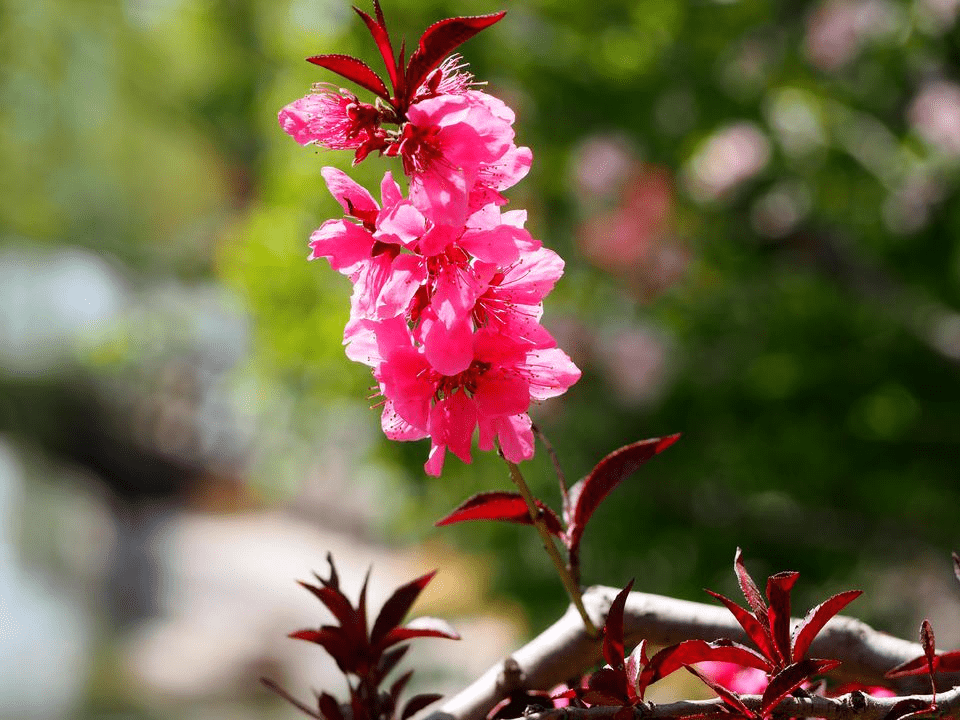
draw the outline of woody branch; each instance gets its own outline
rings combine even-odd
[[[772,712],[773,716],[792,717],[814,717],[826,720],[883,720],[896,704],[909,699],[920,705],[930,708],[929,714],[921,712],[916,717],[954,715],[960,707],[960,686],[936,696],[936,705],[934,710],[932,695],[922,695],[876,698],[857,691],[836,698],[814,697],[788,697],[783,699]],[[644,703],[634,709],[634,718],[646,720],[692,717],[729,717],[729,713],[720,698],[710,700],[677,702],[657,705]],[[614,706],[598,706],[589,708],[559,708],[526,715],[524,720],[612,720],[622,708]],[[744,695],[740,698],[749,709],[757,711],[761,705],[761,695]]]
[[[464,690],[446,700],[439,710],[428,715],[427,720],[483,720],[490,708],[515,689],[549,689],[594,667],[602,658],[601,642],[586,633],[579,613],[572,606],[559,620],[504,661],[498,662]],[[839,615],[828,623],[811,645],[811,656],[839,659],[843,663],[831,674],[839,679],[890,685],[901,691],[915,691],[922,686],[923,680],[908,678],[892,681],[884,679],[884,673],[897,665],[924,654],[919,644],[883,633],[854,618]],[[645,637],[652,645],[669,645],[689,639],[714,640],[724,637],[744,643],[747,638],[733,616],[722,607],[633,591],[627,598],[624,615],[624,633],[627,644],[635,644]],[[603,626],[608,609],[619,589],[594,585],[583,594],[584,606],[596,626]],[[943,675],[945,688],[960,682],[960,677]],[[598,707],[598,717],[606,717]],[[817,714],[803,712],[799,716]]]

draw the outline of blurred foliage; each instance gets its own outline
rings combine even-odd
[[[587,529],[583,561],[586,581],[619,584],[636,575],[638,589],[698,598],[704,585],[724,591],[735,546],[742,545],[754,575],[786,568],[802,570],[813,598],[815,584],[848,585],[855,569],[907,562],[922,549],[947,555],[955,538],[960,437],[960,33],[952,0],[829,0],[797,3],[606,0],[584,3],[549,0],[384,0],[388,23],[409,40],[438,18],[508,9],[506,19],[461,48],[475,76],[517,109],[517,140],[535,151],[531,176],[511,191],[512,206],[530,210],[529,229],[567,259],[567,274],[547,302],[545,321],[585,372],[570,394],[534,412],[574,479],[621,443],[679,431],[685,438],[617,491]],[[318,173],[325,163],[349,169],[350,155],[301,149],[276,126],[276,111],[331,76],[301,59],[315,53],[350,52],[377,64],[373,46],[346,3],[338,0],[143,0],[75,2],[40,0],[0,8],[0,184],[0,227],[9,246],[84,247],[117,264],[134,287],[159,281],[220,280],[240,295],[253,319],[254,352],[248,372],[265,392],[284,390],[306,423],[319,405],[363,398],[371,381],[365,368],[346,361],[339,342],[348,309],[348,283],[323,264],[305,262],[309,232],[338,211]],[[425,444],[397,445],[382,441],[370,463],[402,469],[390,475],[406,511],[390,532],[404,540],[420,540],[429,524],[475,490],[508,487],[506,471],[494,457],[477,457],[470,467],[451,459],[440,482],[424,478]],[[501,588],[525,600],[539,624],[564,603],[532,534],[513,527],[464,526],[445,530],[442,537],[494,551]],[[525,472],[545,500],[559,504],[549,464],[541,452]],[[349,172],[370,188],[391,162],[373,158]],[[614,220],[635,231],[604,235]],[[648,200],[665,206],[643,221]]]

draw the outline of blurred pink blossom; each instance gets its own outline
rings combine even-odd
[[[807,56],[814,65],[824,70],[835,71],[853,60],[867,41],[892,34],[898,26],[898,10],[886,0],[827,0],[816,8],[808,17],[805,43]]]
[[[664,167],[635,165],[627,180],[618,204],[614,209],[594,216],[581,226],[579,234],[580,247],[585,257],[598,267],[629,280],[645,297],[660,292],[678,279],[685,271],[690,254],[677,238],[674,227],[676,203],[671,175]]]
[[[933,80],[923,85],[908,110],[908,117],[911,124],[922,138],[942,152],[955,157],[960,157],[960,85],[943,80]]]
[[[632,150],[626,140],[614,135],[596,135],[585,140],[577,149],[572,167],[575,183],[580,196],[597,197],[612,197],[619,193],[629,176],[634,170],[636,163]]]
[[[702,201],[711,201],[721,199],[729,194],[739,185],[760,173],[768,165],[771,154],[771,145],[766,135],[753,123],[744,121],[729,125],[718,130],[704,141],[688,163],[685,173],[686,184],[695,198]]]
[[[668,350],[659,334],[654,330],[643,327],[629,327],[599,338],[595,350],[618,399],[624,403],[646,403],[655,399],[666,384],[668,372]]]

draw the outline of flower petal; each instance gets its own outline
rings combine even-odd
[[[341,205],[348,215],[357,216],[357,212],[366,213],[379,211],[379,206],[367,190],[353,180],[344,172],[336,168],[327,166],[321,169],[321,173],[331,194]]]

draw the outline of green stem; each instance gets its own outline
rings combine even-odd
[[[526,504],[530,517],[540,536],[545,549],[555,567],[558,574],[574,605],[580,614],[587,632],[592,637],[597,637],[599,633],[589,617],[584,607],[580,590],[573,580],[542,518],[541,513],[529,488],[526,483],[518,466],[510,461],[505,459],[510,472],[511,480],[517,487]]]

